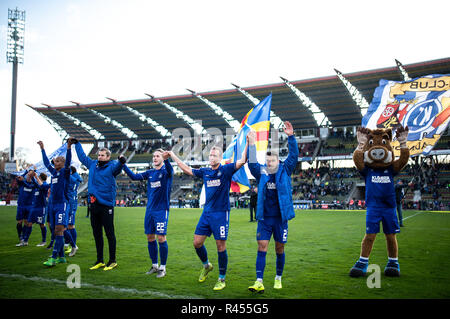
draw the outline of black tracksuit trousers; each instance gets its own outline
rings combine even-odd
[[[104,244],[103,237],[103,228],[105,229],[105,233],[108,240],[109,252],[109,262],[116,262],[116,240],[114,228],[114,207],[102,205],[96,201],[94,203],[90,203],[90,219],[96,246],[97,254],[97,262],[104,262],[103,255],[103,248]]]

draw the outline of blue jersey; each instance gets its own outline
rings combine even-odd
[[[134,174],[126,165],[122,166],[124,170],[129,177],[133,180],[147,180],[147,211],[160,211],[169,210],[170,206],[170,197],[173,175],[173,168],[168,160],[165,160],[164,163],[160,169],[151,169],[142,173]]]
[[[34,193],[33,200],[32,204],[33,208],[39,208],[46,207],[47,205],[47,196],[50,185],[44,181],[42,185],[40,185],[34,181],[35,186],[34,189]]]
[[[51,174],[51,192],[50,197],[53,205],[62,204],[68,201],[67,195],[70,175],[71,149],[67,149],[65,166],[58,171],[51,165],[47,156],[44,149],[42,152],[43,160],[44,164]]]
[[[280,207],[279,206],[278,195],[276,185],[276,174],[269,174],[269,179],[265,185],[266,189],[266,193],[264,209],[264,217],[281,217]]]
[[[22,207],[25,206],[31,206],[32,204],[34,192],[33,193],[34,187],[33,183],[26,182],[26,180],[22,181],[18,181],[19,190],[18,201],[18,206]]]
[[[231,184],[233,174],[236,172],[235,163],[229,163],[231,164],[221,165],[214,171],[211,167],[196,169],[192,169],[194,176],[203,179],[205,189],[206,201],[205,199],[204,211],[209,212],[226,212],[230,210],[230,206],[229,195]]]
[[[374,169],[366,167],[360,173],[365,179],[365,184],[366,190],[365,195],[366,207],[391,208],[396,207],[396,197],[394,187],[394,178],[393,178],[396,174],[394,171],[392,165],[391,167],[380,169]]]
[[[68,195],[69,201],[77,201],[77,196],[78,188],[82,180],[80,176],[76,171],[75,173],[71,174],[68,186]]]

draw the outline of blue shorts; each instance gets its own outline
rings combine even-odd
[[[164,210],[162,211],[146,211],[144,222],[145,234],[149,234],[166,235],[167,233],[167,228],[169,216],[169,212],[168,210]]]
[[[77,207],[77,201],[72,201],[67,204],[67,206],[66,213],[68,217],[68,225],[74,225],[75,223],[75,218]]]
[[[382,222],[383,228],[383,232],[386,234],[390,234],[399,233],[400,229],[396,212],[396,207],[388,208],[368,207],[366,215],[366,234],[371,234],[380,233],[380,221]]]
[[[57,225],[62,225],[66,227],[67,229],[68,221],[68,217],[66,213],[67,208],[67,204],[65,203],[60,203],[56,204],[52,203],[54,204],[48,206],[48,213],[49,217],[51,214],[52,218],[51,223],[52,227],[56,226]]]
[[[258,220],[257,231],[257,240],[270,240],[273,234],[274,241],[285,244],[287,242],[288,230],[288,222],[286,221],[283,223],[281,218],[277,217],[267,217],[263,220]]]
[[[195,230],[195,235],[207,236],[210,237],[213,233],[215,240],[227,240],[229,227],[229,211],[223,212],[206,212],[204,211],[201,216]]]
[[[31,211],[32,207],[33,206],[18,206],[17,208],[16,219],[17,221],[21,220],[25,220],[29,218],[28,217]]]
[[[31,211],[27,221],[33,223],[44,224],[45,222],[46,208],[44,207],[33,207],[33,209]]]

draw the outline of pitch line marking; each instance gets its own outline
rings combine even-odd
[[[415,214],[407,217],[405,218],[402,219],[405,220],[409,218],[413,217],[422,213],[423,212],[419,212]]]
[[[145,290],[144,291],[131,288],[119,288],[112,286],[96,285],[88,283],[81,283],[81,287],[87,288],[98,289],[105,291],[117,293],[125,293],[143,295],[147,295],[154,296],[166,299],[200,299],[201,297],[188,296],[176,295],[171,295],[163,293],[157,291]],[[33,277],[27,277],[23,275],[17,274],[6,274],[0,273],[0,277],[7,278],[12,278],[16,279],[27,280],[37,282],[41,282],[66,285],[66,281],[55,279],[44,278],[35,276]]]

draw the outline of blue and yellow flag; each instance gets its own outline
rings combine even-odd
[[[241,158],[246,144],[246,137],[249,131],[251,130],[255,131],[257,136],[256,139],[257,159],[260,164],[265,164],[265,154],[267,150],[270,125],[270,115],[272,94],[269,94],[265,99],[251,109],[244,117],[237,133],[223,155],[222,164],[234,163]],[[230,191],[243,193],[250,188],[249,176],[251,176],[246,164],[233,175]]]

